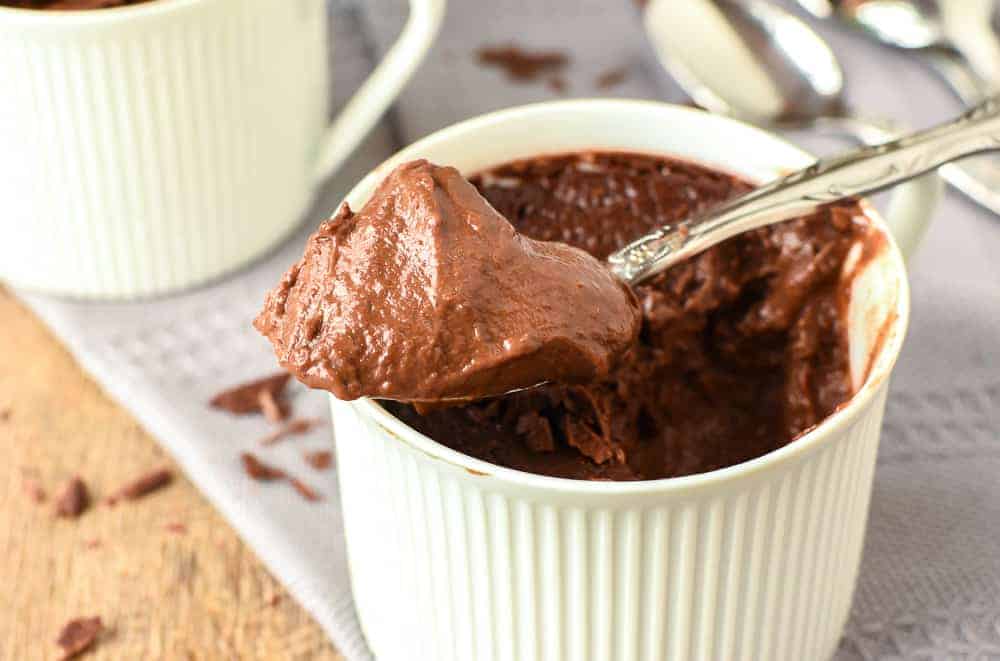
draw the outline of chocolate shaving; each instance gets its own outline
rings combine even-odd
[[[583,454],[591,459],[597,464],[603,464],[612,459],[619,463],[623,463],[625,459],[623,450],[611,441],[598,435],[585,424],[574,418],[567,418],[565,422],[567,441],[570,445],[576,448]]]
[[[292,477],[289,478],[289,482],[302,497],[311,502],[321,501],[323,496],[296,478]]]
[[[237,415],[266,412],[262,405],[262,393],[269,393],[271,399],[276,406],[281,406],[281,397],[290,378],[288,373],[283,372],[274,375],[232,387],[217,394],[210,401],[211,406]]]
[[[56,500],[55,507],[57,516],[65,518],[78,518],[86,509],[90,503],[90,496],[86,485],[79,476],[74,476],[65,485]]]
[[[565,68],[569,62],[569,58],[565,53],[556,51],[541,51],[531,52],[510,44],[503,46],[484,46],[477,51],[478,61],[485,66],[490,66],[502,69],[509,79],[520,82],[529,82],[535,80],[544,74],[550,74],[558,72]]]
[[[600,74],[595,80],[595,86],[599,89],[606,90],[617,86],[625,82],[627,78],[627,71],[625,67],[616,68],[608,70]]]
[[[332,466],[333,460],[332,452],[323,450],[324,451],[318,451],[308,452],[303,455],[308,464],[317,470],[325,470]]]
[[[286,473],[279,469],[273,467],[262,462],[253,454],[246,452],[241,454],[241,458],[246,474],[253,479],[260,481],[272,481],[286,478]]]
[[[323,420],[313,419],[298,418],[290,421],[283,427],[263,437],[259,441],[261,445],[272,445],[290,436],[304,434],[323,424]]]
[[[108,505],[113,505],[122,500],[136,500],[166,486],[171,482],[173,477],[170,470],[165,468],[155,470],[144,475],[125,485],[107,499]]]
[[[268,390],[261,390],[258,394],[258,401],[260,409],[264,416],[269,422],[276,423],[284,421],[288,416],[289,412],[287,406],[275,399],[274,393]]]
[[[100,617],[91,617],[87,618],[80,618],[69,621],[62,629],[56,641],[57,645],[62,648],[62,660],[72,659],[91,648],[104,628]]]
[[[322,500],[322,495],[296,478],[290,476],[282,470],[264,463],[251,453],[244,452],[241,456],[245,472],[252,478],[259,481],[268,481],[287,480],[291,485],[304,499],[313,502]]]

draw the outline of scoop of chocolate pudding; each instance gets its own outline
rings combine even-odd
[[[635,287],[644,314],[638,343],[611,375],[587,385],[553,386],[455,408],[421,413],[409,406],[388,402],[388,409],[412,427],[456,450],[496,464],[545,475],[596,480],[643,480],[699,473],[743,462],[785,445],[826,417],[852,396],[845,325],[851,275],[844,272],[846,256],[858,247],[863,255],[876,254],[883,240],[855,203],[841,203],[809,216],[739,235]],[[572,244],[601,259],[652,228],[676,222],[751,189],[748,182],[689,163],[654,156],[600,153],[530,159],[497,168],[471,179],[491,204],[527,237]]]
[[[549,381],[564,384],[588,383],[605,378],[637,339],[640,314],[634,294],[591,255],[567,244],[532,240],[518,233],[455,169],[414,160],[391,171],[359,213],[345,205],[309,239],[302,260],[288,271],[279,285],[270,294],[254,325],[271,340],[280,364],[309,386],[325,389],[344,400],[366,396],[421,402],[491,396]]]

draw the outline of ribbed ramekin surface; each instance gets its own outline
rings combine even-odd
[[[420,452],[347,404],[333,403],[339,471],[354,595],[364,632],[379,660],[532,661],[739,659],[774,661],[828,658],[835,647],[849,610],[863,539],[885,393],[885,385],[866,411],[834,439],[739,478],[686,488],[603,494],[582,484],[569,490],[517,484],[500,475],[480,475]]]

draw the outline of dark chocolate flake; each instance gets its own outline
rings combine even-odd
[[[502,69],[507,75],[509,79],[522,82],[532,81],[545,74],[553,74],[565,68],[569,62],[569,58],[566,53],[557,51],[529,51],[512,44],[501,46],[484,46],[477,51],[478,61],[483,65]]]
[[[57,516],[65,518],[78,518],[86,509],[90,503],[90,496],[86,485],[79,476],[74,476],[65,485],[56,499],[55,506]]]
[[[307,485],[296,478],[289,478],[289,482],[298,493],[307,501],[314,502],[322,500],[322,495]]]
[[[287,419],[289,413],[287,405],[277,400],[274,393],[270,390],[264,389],[258,392],[258,403],[261,411],[266,419],[270,422],[275,423],[279,423]]]
[[[104,628],[100,617],[89,617],[85,618],[78,618],[70,621],[63,627],[56,641],[57,645],[63,650],[60,659],[66,660],[74,658],[93,647]]]
[[[236,414],[264,413],[261,403],[261,393],[268,392],[276,405],[280,405],[281,397],[290,378],[288,373],[282,372],[274,375],[232,387],[217,394],[210,401],[210,406]]]
[[[254,455],[248,452],[244,452],[241,457],[244,469],[247,475],[253,479],[260,481],[270,481],[283,479],[287,476],[285,472],[261,461]]]
[[[329,451],[324,450],[320,451],[314,451],[305,453],[304,457],[307,463],[315,469],[318,470],[325,470],[331,467],[333,462],[333,454]]]
[[[304,434],[323,424],[323,420],[301,418],[297,418],[290,421],[283,427],[260,439],[260,445],[272,445],[290,436]]]
[[[520,416],[516,424],[516,432],[524,437],[525,444],[534,452],[552,452],[555,448],[554,438],[549,421],[535,411],[530,411]]]
[[[601,437],[586,425],[575,418],[567,418],[565,421],[567,442],[597,464],[603,464],[613,459],[619,463],[624,462],[624,451],[609,439]]]
[[[152,471],[136,479],[120,488],[107,499],[108,505],[113,505],[122,500],[135,500],[145,496],[168,485],[172,480],[172,472],[168,469],[164,468]]]

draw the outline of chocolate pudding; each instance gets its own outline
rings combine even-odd
[[[25,9],[70,11],[71,10],[91,10],[112,8],[149,2],[154,0],[0,0],[0,6],[4,6]]]
[[[520,234],[454,169],[416,160],[399,166],[384,179],[367,203],[356,213],[346,204],[309,239],[302,260],[291,268],[269,296],[254,325],[271,340],[280,364],[307,385],[328,390],[343,400],[366,396],[416,402],[483,398],[550,381],[561,384],[586,384],[607,379],[635,343],[642,317],[634,293],[594,257],[565,243],[534,240]]]
[[[851,397],[845,319],[850,277],[844,273],[845,258],[855,245],[871,255],[884,240],[854,203],[840,203],[809,216],[739,235],[661,274],[635,289],[643,314],[642,329],[635,347],[609,376],[587,385],[555,385],[458,407],[420,412],[409,404],[385,403],[389,411],[417,430],[458,451],[500,465],[544,475],[593,480],[644,480],[700,473],[746,461],[783,446],[825,418]],[[643,155],[600,153],[530,159],[497,168],[471,179],[486,199],[524,235],[540,240],[565,242],[601,259],[652,228],[678,221],[752,188],[746,181],[685,162]]]

